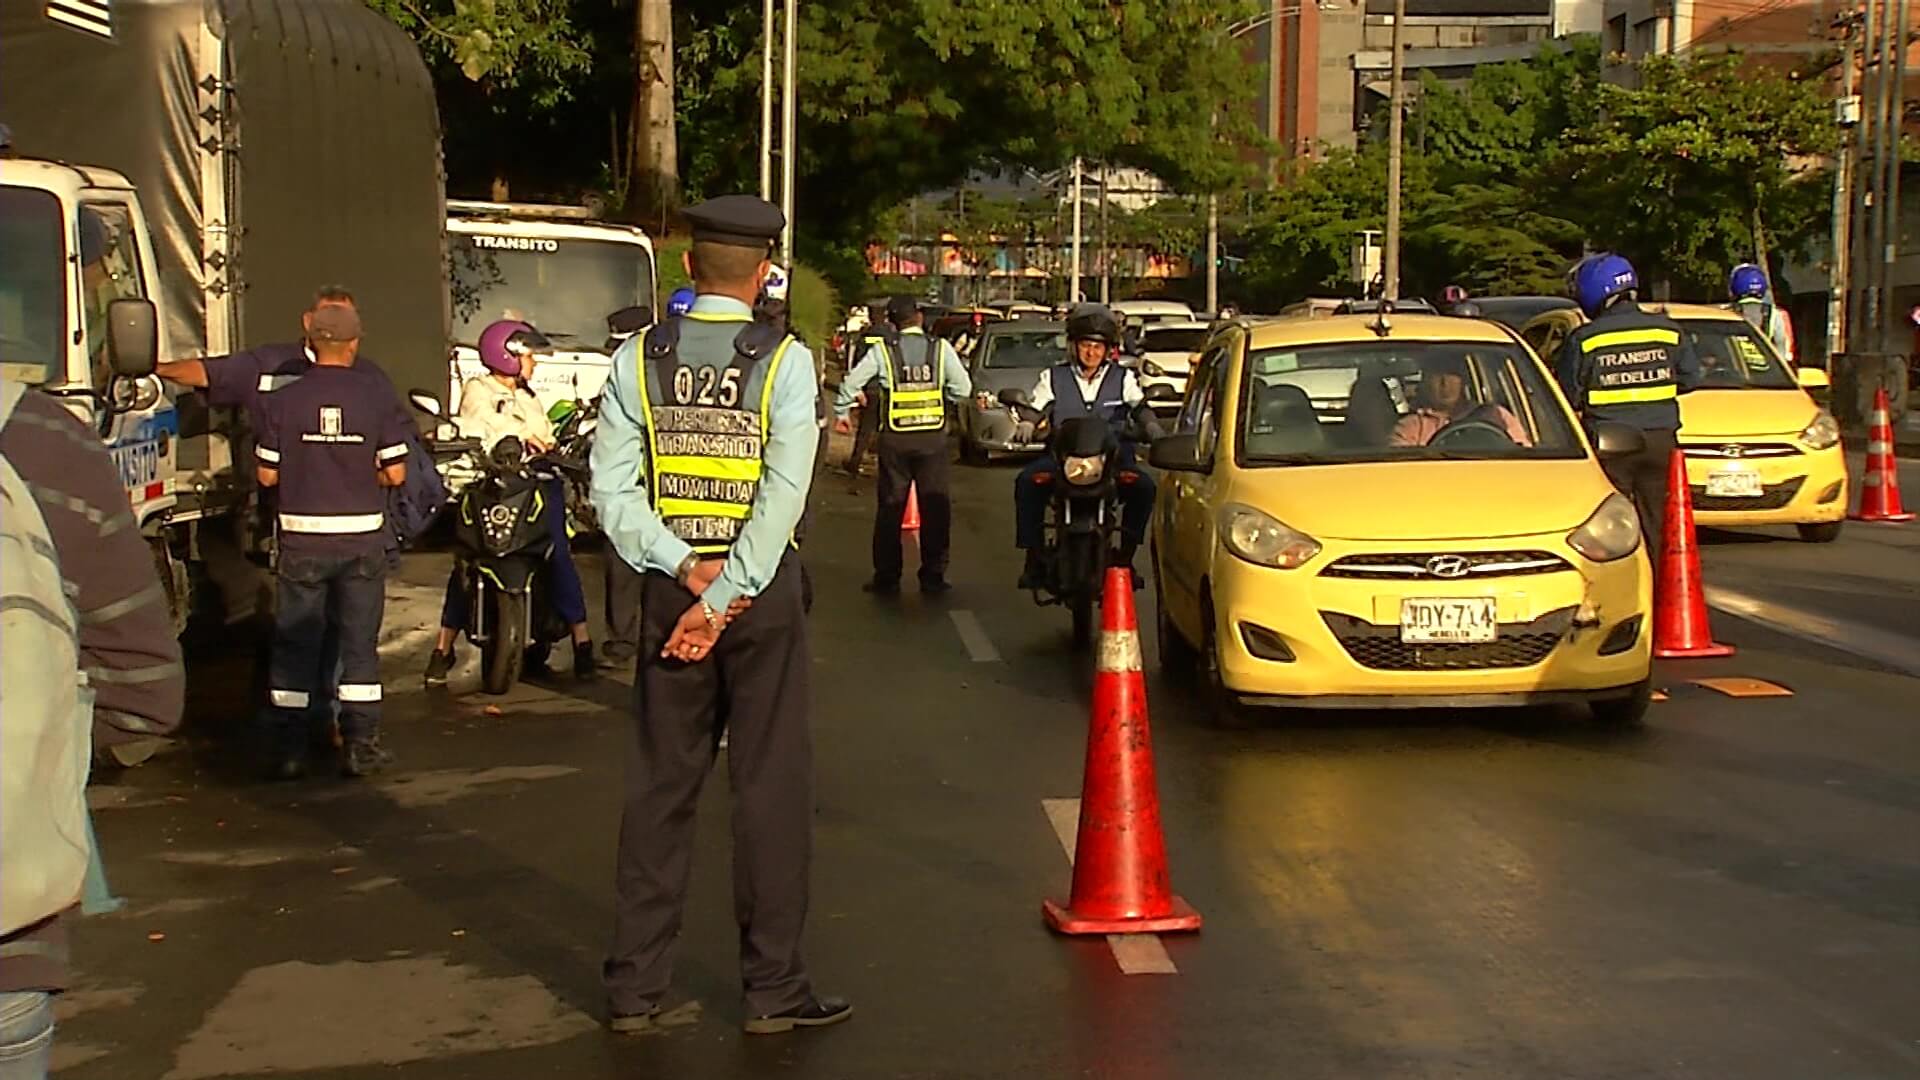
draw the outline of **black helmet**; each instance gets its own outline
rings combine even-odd
[[[1118,346],[1121,342],[1121,326],[1110,310],[1101,305],[1086,305],[1073,312],[1067,320],[1067,338],[1071,341],[1092,340],[1101,341],[1111,346]]]

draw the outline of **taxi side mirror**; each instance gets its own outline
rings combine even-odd
[[[1796,379],[1799,386],[1804,389],[1826,389],[1831,387],[1831,379],[1828,371],[1815,367],[1800,367],[1796,373]]]
[[[1155,440],[1149,449],[1149,461],[1155,468],[1167,471],[1182,471],[1199,472],[1205,469],[1201,460],[1197,434],[1174,434]]]
[[[1594,431],[1594,443],[1597,454],[1603,460],[1618,459],[1642,453],[1648,448],[1644,432],[1639,428],[1615,422],[1603,421],[1597,424]]]
[[[157,310],[152,301],[142,298],[122,298],[111,301],[108,308],[108,355],[113,375],[127,379],[140,379],[154,373],[157,364],[158,336]]]

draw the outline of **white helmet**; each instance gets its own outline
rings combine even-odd
[[[784,301],[788,298],[790,279],[788,272],[777,264],[771,264],[762,284],[761,292],[766,299]]]

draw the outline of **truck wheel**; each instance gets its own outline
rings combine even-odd
[[[483,689],[487,694],[499,695],[507,693],[519,679],[527,645],[527,599],[525,595],[489,588],[486,592],[485,624],[491,631],[482,649],[481,660]]]
[[[1616,730],[1637,730],[1644,726],[1645,717],[1650,707],[1652,687],[1650,678],[1637,684],[1627,697],[1591,702],[1590,707],[1594,718],[1601,726]]]
[[[1838,539],[1844,522],[1836,522],[1801,524],[1796,526],[1800,539],[1805,542],[1814,543],[1831,543]]]

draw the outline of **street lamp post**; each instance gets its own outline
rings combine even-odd
[[[1071,196],[1073,205],[1072,212],[1072,225],[1070,279],[1068,298],[1070,303],[1078,303],[1081,299],[1082,239],[1082,160],[1077,155],[1072,162]]]
[[[786,0],[784,21],[781,158],[781,206],[785,220],[780,246],[782,263],[790,275],[792,266],[795,195],[794,189],[796,166],[796,68],[797,0]]]
[[[761,198],[770,201],[773,197],[772,179],[773,125],[773,101],[774,27],[775,11],[774,0],[763,0],[763,29],[759,190]]]
[[[1218,196],[1211,193],[1208,197],[1208,216],[1207,227],[1208,231],[1206,281],[1206,308],[1209,313],[1217,313],[1219,309],[1218,274],[1219,253]]]

